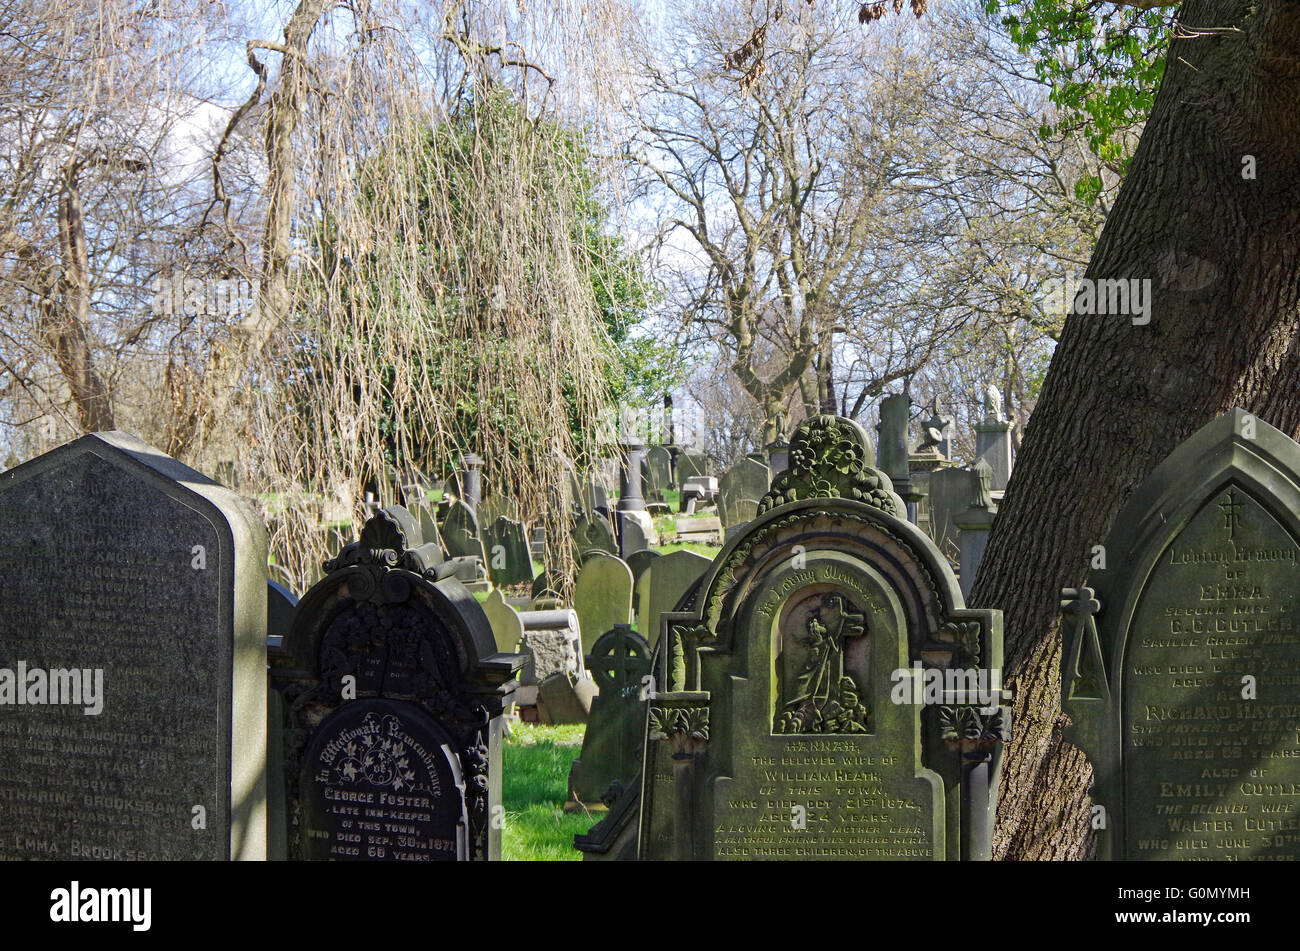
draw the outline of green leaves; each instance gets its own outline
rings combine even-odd
[[[1164,8],[1141,10],[1125,6],[1055,0],[985,0],[986,12],[999,16],[1011,39],[1021,51],[1035,54],[1037,79],[1051,87],[1050,100],[1059,110],[1058,121],[1040,128],[1043,138],[1064,131],[1082,131],[1092,151],[1122,174],[1137,140],[1131,133],[1146,120],[1161,78],[1174,16],[1172,4]],[[1094,202],[1100,191],[1100,183],[1085,180],[1077,189],[1080,198]]]

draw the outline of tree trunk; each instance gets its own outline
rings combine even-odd
[[[59,192],[57,212],[60,253],[60,262],[56,286],[40,305],[42,333],[66,382],[83,432],[109,431],[115,428],[111,400],[106,386],[96,369],[87,330],[90,313],[90,280],[81,197],[75,172],[69,172],[67,180]]]
[[[1094,849],[1086,821],[1090,770],[1080,753],[1062,741],[1059,685],[1058,590],[1084,581],[1090,547],[1103,541],[1120,506],[1157,463],[1197,428],[1237,405],[1295,436],[1300,429],[1300,4],[1293,0],[1188,0],[1180,14],[1183,38],[1172,41],[1164,80],[1120,194],[1085,277],[1151,279],[1150,322],[1135,325],[1129,316],[1069,316],[1036,408],[1028,423],[1016,468],[993,529],[970,603],[1005,611],[1007,682],[1016,689],[1014,734],[1005,760],[994,852],[999,859],[1072,859],[1089,857]],[[1246,177],[1249,155],[1257,165],[1257,177]]]

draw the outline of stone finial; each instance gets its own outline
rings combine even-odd
[[[988,384],[983,391],[984,417],[984,422],[993,422],[998,423],[1007,421],[1003,412],[1003,399],[1000,391],[994,384]]]

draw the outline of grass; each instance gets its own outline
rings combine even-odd
[[[562,811],[567,795],[568,774],[572,762],[580,752],[584,728],[580,725],[564,726],[511,723],[512,732],[503,749],[502,799],[506,811],[502,847],[503,859],[510,861],[539,861],[580,860],[581,855],[572,845],[574,835],[587,831],[597,820],[582,813],[569,814]]]
[[[655,547],[654,550],[664,554],[685,550],[694,552],[710,559],[714,559],[721,550],[721,546],[712,546],[697,542],[688,542],[686,543],[676,543]]]

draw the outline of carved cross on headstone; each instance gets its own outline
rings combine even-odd
[[[1227,498],[1219,503],[1219,508],[1223,511],[1225,518],[1225,526],[1228,531],[1228,536],[1231,541],[1235,536],[1235,529],[1240,523],[1240,510],[1242,506],[1236,499],[1235,490],[1228,490]]]
[[[604,697],[620,697],[630,696],[630,690],[639,690],[644,676],[649,672],[651,664],[645,641],[634,634],[630,625],[617,625],[597,640],[586,660],[586,664]]]

